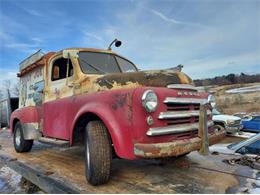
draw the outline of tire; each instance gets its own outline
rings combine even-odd
[[[110,138],[108,134],[107,130],[104,124],[100,121],[90,121],[87,125],[85,129],[85,172],[86,178],[89,183],[93,185],[100,185],[108,182],[108,181],[110,177],[112,161],[112,148]]]
[[[213,126],[214,130],[215,133],[220,131],[224,130],[224,127],[220,125],[216,124],[218,125],[215,125]]]
[[[20,122],[17,122],[15,126],[13,137],[14,149],[15,147],[16,152],[20,153],[25,152],[29,152],[31,149],[33,144],[33,140],[25,140],[23,134],[22,126]]]

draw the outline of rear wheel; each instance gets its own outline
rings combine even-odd
[[[86,177],[89,183],[93,185],[98,185],[103,184],[108,182],[110,175],[111,171],[112,157],[112,151],[110,138],[108,134],[107,130],[104,124],[100,121],[90,121],[86,127],[85,138],[85,171]]]
[[[26,140],[24,139],[22,126],[20,122],[17,122],[15,126],[13,137],[14,149],[15,147],[16,152],[20,153],[23,152],[29,152],[31,149],[33,144],[33,140]]]

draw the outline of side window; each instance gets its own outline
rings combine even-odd
[[[237,151],[238,153],[245,154],[254,154],[258,155],[260,152],[260,140],[257,140],[257,141],[241,148]]]
[[[51,80],[54,81],[66,78],[67,72],[67,63],[69,59],[69,65],[68,72],[69,70],[68,77],[69,77],[73,75],[73,67],[70,59],[60,58],[58,59],[53,62],[52,71],[52,75]]]
[[[258,116],[253,119],[255,121],[260,121],[260,117]]]

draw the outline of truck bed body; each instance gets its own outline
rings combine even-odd
[[[69,148],[64,148],[47,145],[36,142],[30,153],[16,153],[12,144],[12,138],[7,130],[0,130],[0,163],[3,163],[10,167],[46,192],[51,193],[67,192],[74,193],[234,193],[243,192],[249,189],[259,176],[259,171],[246,166],[238,165],[233,166],[222,162],[225,159],[231,159],[235,156],[220,154],[216,155],[202,156],[197,152],[193,152],[186,156],[171,161],[163,165],[159,160],[136,160],[132,161],[119,159],[113,159],[112,176],[108,184],[96,187],[90,185],[85,181],[84,166],[84,147],[77,146]]]

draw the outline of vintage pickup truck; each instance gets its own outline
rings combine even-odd
[[[121,46],[121,41],[114,40],[107,49],[72,48],[56,52],[50,52],[44,55],[40,50],[20,63],[20,71],[18,75],[20,79],[20,86],[19,109],[12,113],[10,122],[15,150],[19,152],[28,152],[32,147],[34,140],[49,142],[65,142],[71,145],[85,144],[85,153],[86,177],[89,183],[96,185],[106,183],[109,179],[111,171],[112,156],[128,159],[174,157],[186,154],[193,151],[205,148],[209,145],[216,143],[225,135],[224,131],[214,132],[212,127],[213,123],[211,113],[214,98],[206,93],[200,93],[194,88],[192,80],[178,68],[174,69],[146,71],[139,71],[131,61],[111,51],[111,45]]]

